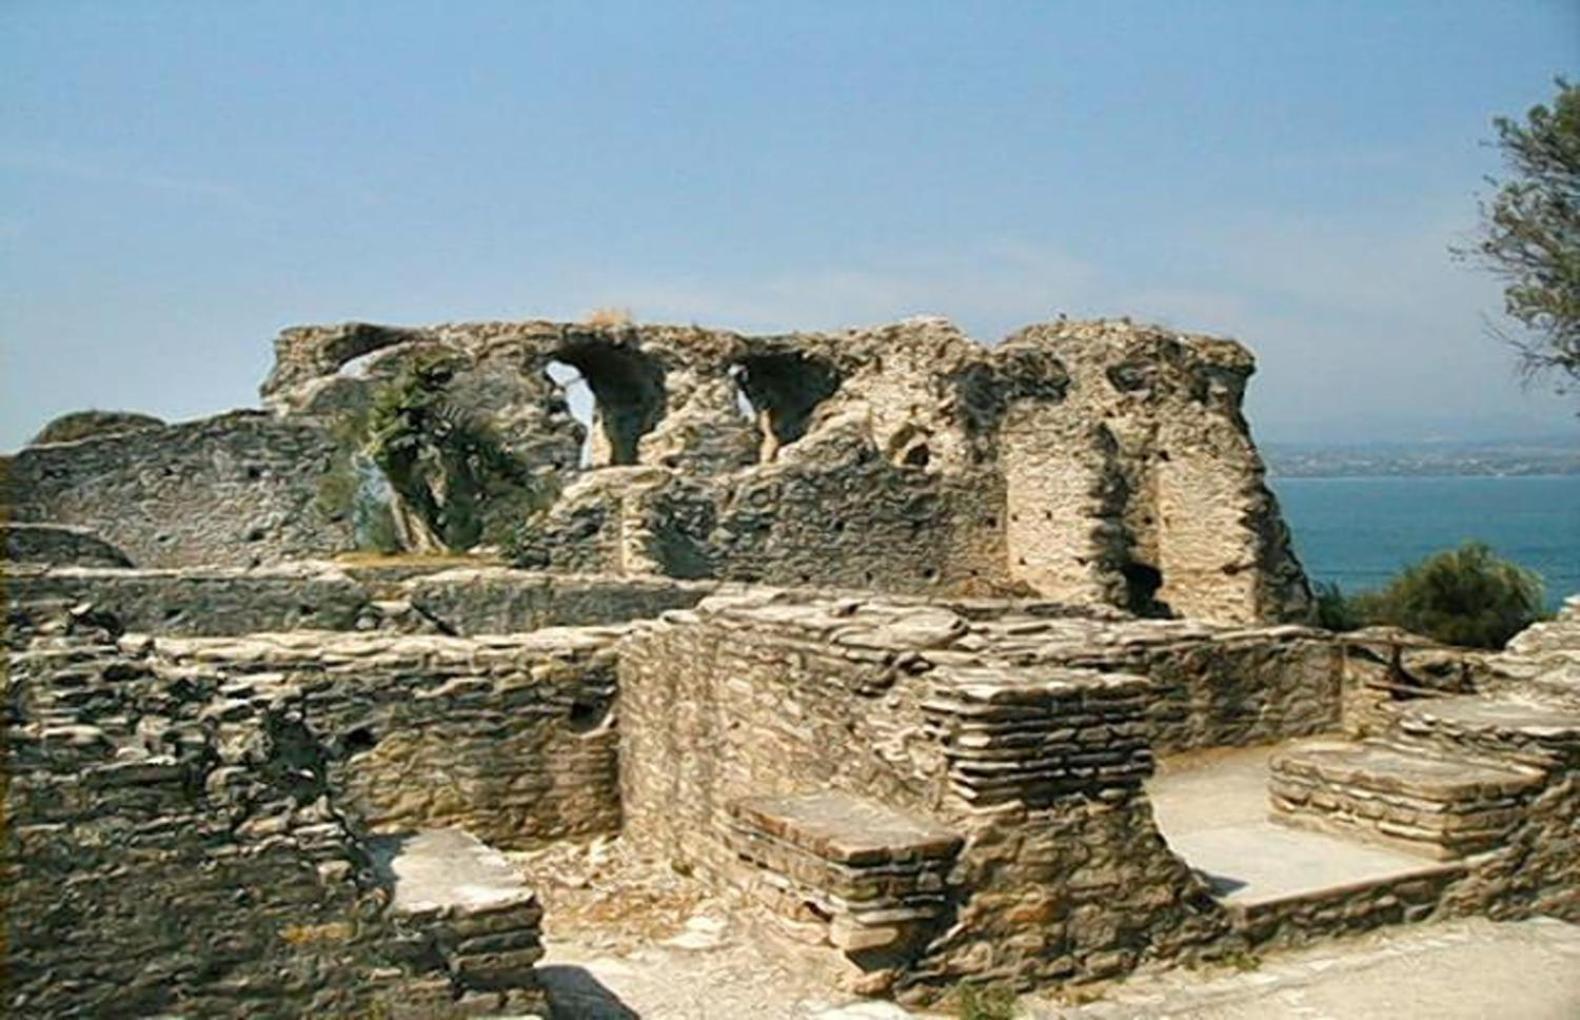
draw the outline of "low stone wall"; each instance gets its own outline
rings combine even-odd
[[[8,523],[0,520],[0,537],[3,541],[4,557],[9,569],[19,564],[63,564],[93,567],[131,567],[131,563],[122,552],[85,529],[67,525]]]
[[[261,631],[353,629],[372,610],[366,589],[341,572],[320,565],[288,565],[265,569],[213,568],[130,570],[84,568],[16,569],[6,576],[6,601],[15,606],[72,606],[113,617],[122,630],[143,633],[190,636],[243,634]]]
[[[124,631],[172,636],[233,636],[270,631],[399,629],[390,614],[398,609],[429,631],[460,635],[523,633],[549,627],[613,625],[688,607],[722,588],[719,582],[683,581],[670,578],[551,574],[494,567],[458,567],[436,571],[419,565],[384,569],[344,568],[330,562],[311,561],[258,568],[196,568],[139,570],[22,565],[8,570],[6,597],[9,605],[59,609],[69,607],[114,617]]]
[[[213,709],[221,735],[248,732],[251,704],[286,701],[299,705],[305,722],[338,754],[326,767],[326,781],[340,808],[374,833],[459,826],[498,848],[524,848],[552,839],[617,832],[621,815],[616,773],[617,737],[613,727],[615,629],[546,629],[527,635],[476,638],[311,632],[250,635],[243,638],[160,638],[149,641],[146,653],[162,661],[212,674],[222,696]],[[240,716],[234,728],[225,718],[233,711]]]
[[[542,1003],[529,973],[509,987],[481,987],[446,969],[468,920],[449,910],[441,917],[395,916],[363,841],[335,798],[330,764],[339,752],[319,732],[301,693],[231,683],[209,670],[177,667],[142,652],[116,647],[103,633],[34,641],[12,657],[6,682],[4,804],[8,838],[0,846],[0,906],[7,919],[5,1006],[9,1016],[435,1016],[463,1001],[473,1013]]]
[[[1342,716],[1342,659],[1331,634],[1292,625],[1237,629],[1190,621],[1086,618],[1070,615],[1029,620],[1007,603],[1004,615],[981,617],[967,643],[971,648],[1015,664],[1065,667],[1143,675],[1151,681],[1145,710],[1152,749],[1159,754],[1204,748],[1261,744],[1338,729]]]
[[[604,575],[563,575],[497,568],[458,568],[412,578],[401,585],[401,592],[418,611],[458,635],[526,632],[544,627],[604,625],[657,616],[668,610],[691,607],[720,587],[716,582],[681,581],[663,577],[620,577]]]
[[[961,980],[1003,980],[1019,985],[1114,976],[1149,958],[1197,953],[1229,931],[1222,910],[1158,834],[1141,783],[1152,765],[1144,737],[1147,682],[1141,678],[1045,667],[1015,668],[969,650],[975,636],[967,621],[947,610],[829,601],[796,604],[761,597],[713,600],[637,628],[621,650],[622,776],[627,838],[728,885],[742,881],[731,843],[733,802],[830,790],[868,798],[959,834],[963,844],[945,893],[952,909],[901,958],[850,952],[857,987],[922,1000]]]
[[[272,563],[354,547],[350,515],[325,510],[320,498],[324,476],[333,468],[334,440],[314,419],[281,419],[261,412],[234,412],[193,422],[26,447],[0,465],[6,491],[3,499],[13,521],[79,525],[123,551],[133,563],[146,567]]]

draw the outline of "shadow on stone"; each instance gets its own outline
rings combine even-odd
[[[640,1020],[640,1015],[626,1005],[583,967],[569,965],[551,965],[537,967],[537,976],[549,999],[552,1017],[556,1020]]]

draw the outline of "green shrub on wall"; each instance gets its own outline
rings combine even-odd
[[[545,508],[553,500],[549,485],[500,443],[490,428],[450,400],[448,389],[458,363],[443,351],[428,351],[410,358],[395,377],[375,391],[367,415],[362,450],[387,482],[393,496],[393,524],[406,548],[464,551],[484,542],[498,544],[507,541],[520,520]]]

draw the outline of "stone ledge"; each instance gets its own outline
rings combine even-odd
[[[1498,846],[1522,816],[1524,800],[1544,781],[1541,771],[1436,757],[1417,750],[1374,744],[1324,743],[1302,745],[1274,757],[1270,763],[1270,789],[1273,819],[1283,824],[1318,829],[1390,844],[1441,859],[1461,857]]]
[[[861,798],[835,792],[823,792],[801,796],[745,798],[728,804],[728,811],[737,824],[758,829],[825,860],[854,865],[870,865],[926,859],[951,859],[960,849],[962,837],[938,825]]]

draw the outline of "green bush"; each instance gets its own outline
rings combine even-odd
[[[1020,1013],[1013,989],[1000,985],[986,985],[964,984],[957,988],[955,995],[959,1020],[1014,1020]]]
[[[1539,574],[1499,557],[1485,543],[1470,542],[1457,549],[1440,552],[1405,568],[1382,590],[1345,597],[1336,584],[1316,586],[1319,623],[1331,630],[1347,630],[1366,625],[1393,625],[1451,645],[1497,649],[1526,627],[1542,618],[1544,587]]]
[[[1313,586],[1317,624],[1325,629],[1337,632],[1354,630],[1366,625],[1356,600],[1346,595],[1336,582],[1319,582]]]

